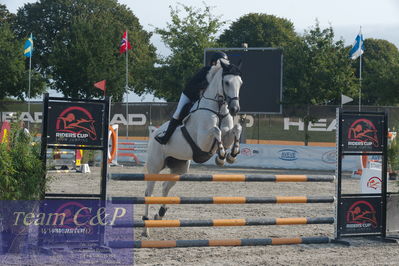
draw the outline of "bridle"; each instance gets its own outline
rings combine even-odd
[[[215,114],[220,118],[219,121],[220,121],[230,113],[228,112],[225,114],[221,114],[222,107],[227,104],[228,107],[234,99],[235,100],[239,101],[239,97],[238,96],[234,97],[231,97],[226,93],[225,88],[224,78],[225,76],[230,74],[235,75],[231,73],[226,72],[228,73],[223,72],[222,77],[221,83],[222,87],[222,94],[217,93],[214,99],[212,98],[207,97],[203,94],[201,98],[200,98],[198,102],[197,109],[193,111],[200,110],[207,110]],[[217,112],[211,109],[207,108],[203,108],[199,107],[200,102],[202,98],[205,99],[219,103],[218,104],[218,110]]]
[[[222,76],[223,76],[222,81],[222,89],[223,95],[217,95],[219,104],[220,105],[226,104],[227,101],[227,106],[229,106],[233,100],[235,100],[239,101],[239,97],[238,96],[234,97],[230,97],[225,91],[225,87],[224,84],[225,84],[224,80],[224,76],[225,76],[231,73],[223,73]]]

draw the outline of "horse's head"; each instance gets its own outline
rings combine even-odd
[[[241,72],[240,70],[241,64],[238,67],[233,64],[226,64],[220,60],[221,65],[223,70],[222,75],[222,85],[221,87],[222,91],[223,99],[227,104],[228,109],[231,115],[234,116],[240,111],[239,96],[240,89],[242,85]]]
[[[219,60],[218,64],[212,68],[209,75],[212,80],[209,85],[207,91],[210,97],[215,97],[219,103],[219,105],[225,105],[232,116],[236,115],[240,110],[240,104],[239,99],[240,89],[242,84],[240,68],[223,60]],[[211,90],[214,93],[213,96]]]

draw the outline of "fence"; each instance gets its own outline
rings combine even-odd
[[[289,106],[283,108],[283,114],[279,115],[259,114],[247,114],[244,128],[242,141],[251,144],[283,144],[287,141],[296,142],[295,144],[303,144],[305,133],[305,125],[302,118],[307,112],[307,108]],[[128,117],[126,114],[126,105],[123,103],[113,103],[111,109],[111,119],[110,124],[119,124],[119,137],[128,136],[133,139],[138,140],[146,140],[148,136],[148,129],[151,125],[157,127],[169,119],[175,108],[176,103],[129,103]],[[310,116],[314,118],[308,127],[309,142],[326,142],[330,143],[335,142],[335,110],[336,106],[310,106],[309,111]],[[26,113],[27,105],[23,103],[15,102],[0,102],[0,122],[17,117],[24,121],[31,121],[31,132],[40,132],[41,127],[42,105],[39,101],[31,104],[31,114]],[[399,107],[368,107],[364,106],[363,111],[380,111],[384,109],[388,111],[390,124],[389,129],[395,129],[399,124]],[[357,106],[348,106],[344,108],[357,110]]]

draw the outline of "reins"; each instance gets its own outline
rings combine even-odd
[[[198,110],[205,110],[210,112],[216,115],[219,119],[218,125],[220,129],[222,120],[229,115],[229,111],[225,114],[221,114],[221,110],[223,105],[230,105],[230,103],[234,100],[238,100],[239,102],[239,97],[229,97],[225,91],[224,81],[222,77],[221,83],[222,87],[223,95],[218,94],[214,97],[217,99],[210,98],[205,96],[205,92],[201,95],[200,99],[197,102],[197,108],[191,111],[190,114],[193,113]],[[204,99],[212,101],[217,103],[218,105],[218,111],[213,110],[209,108],[199,107],[200,103],[202,99]],[[223,77],[227,74],[222,73]]]

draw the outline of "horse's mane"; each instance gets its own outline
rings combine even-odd
[[[221,65],[219,64],[216,65],[211,67],[210,71],[209,71],[207,76],[208,82],[209,83],[207,89],[205,90],[208,90],[210,88],[216,88],[215,92],[216,91],[220,88],[218,87],[221,86],[223,77],[223,69]]]

